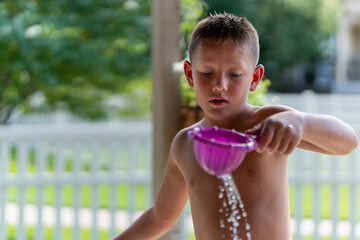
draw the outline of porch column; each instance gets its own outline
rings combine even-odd
[[[173,63],[181,60],[180,39],[180,0],[152,0],[152,63],[153,85],[153,151],[153,199],[156,195],[162,182],[165,170],[171,144],[173,138],[179,130],[179,112],[181,104],[180,86],[179,77],[176,73],[173,73],[172,67]],[[180,221],[160,240],[181,240],[181,221]]]

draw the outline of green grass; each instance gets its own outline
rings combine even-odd
[[[319,204],[320,212],[319,214],[321,219],[332,219],[332,195],[334,190],[330,184],[323,184],[319,186]],[[302,210],[301,214],[302,218],[314,218],[314,199],[315,189],[314,185],[308,184],[304,184],[302,187],[301,196],[301,200]],[[337,191],[338,205],[338,211],[337,213],[340,220],[346,220],[350,218],[350,186],[344,184],[339,186]],[[296,202],[295,193],[296,189],[294,184],[290,184],[289,190],[289,194],[290,206],[291,217],[296,217],[296,211],[295,206]],[[356,193],[358,199],[360,199],[360,186],[357,186]],[[357,207],[357,218],[360,222],[360,209]]]
[[[74,229],[69,227],[63,227],[61,230],[62,240],[70,240],[75,239],[74,234]],[[36,227],[28,226],[25,229],[25,240],[36,240]],[[55,228],[49,227],[45,227],[43,231],[43,239],[45,240],[49,240],[54,239],[55,235]],[[92,233],[92,229],[88,228],[80,228],[80,238],[76,238],[79,240],[85,240],[90,239],[90,237]],[[17,227],[13,226],[7,226],[7,240],[15,240],[17,236]],[[112,238],[114,236],[110,236],[110,232],[107,230],[101,230],[101,228],[98,232],[98,237],[97,235],[96,239],[101,240],[107,240]]]
[[[116,200],[117,198],[116,207],[118,209],[128,209],[130,204],[128,197],[130,191],[130,187],[124,184],[119,184],[116,188]],[[144,210],[147,206],[146,200],[149,193],[149,190],[146,185],[142,184],[136,185],[134,190],[135,198],[135,209],[140,210]],[[110,208],[110,195],[111,191],[109,185],[101,184],[98,188],[98,203],[100,208]],[[80,187],[79,195],[80,193],[80,207],[92,207],[92,191],[94,191],[93,186],[89,185],[84,185]],[[62,193],[61,191],[62,198],[61,205],[66,206],[74,206],[74,202],[75,188],[74,186],[67,185],[62,187]],[[43,191],[43,201],[45,205],[55,205],[55,186],[46,186]],[[25,188],[25,202],[28,204],[37,204],[37,192],[36,187],[30,186]],[[19,198],[19,191],[17,187],[8,187],[7,192],[7,196],[8,202],[17,202]]]
[[[129,152],[128,146],[123,146],[118,150],[116,159],[111,159],[111,161],[116,161],[119,169],[122,170],[126,170],[129,166],[129,160],[133,157]],[[144,146],[140,146],[136,153],[136,163],[135,168],[139,170],[145,170],[147,167],[147,161],[146,161],[148,152],[146,150]],[[30,149],[26,161],[26,169],[24,169],[27,173],[31,173],[35,174],[37,170],[36,161],[38,157],[36,152],[32,149]],[[81,154],[81,162],[80,171],[91,171],[91,158],[92,154],[91,149],[82,149]],[[19,167],[17,163],[18,153],[15,147],[12,147],[10,151],[10,159],[8,162],[9,165],[5,172],[13,173],[17,173],[19,171]],[[109,153],[104,150],[100,150],[99,160],[100,164],[100,169],[104,171],[109,171]],[[49,173],[53,173],[55,169],[55,159],[53,153],[50,153],[45,156],[45,167],[44,171]],[[62,161],[62,170],[66,172],[70,172],[74,171],[74,159],[70,156],[66,156]]]
[[[315,238],[312,236],[304,236],[299,240],[312,240]],[[325,236],[327,237],[319,237],[320,240],[328,240],[333,239],[329,236]],[[350,240],[350,237],[344,237],[342,238],[336,238],[339,240]],[[293,236],[293,239],[295,239],[295,236]],[[357,239],[359,239],[358,237]]]

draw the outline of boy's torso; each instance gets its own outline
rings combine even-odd
[[[247,214],[247,219],[251,227],[251,239],[258,240],[267,239],[290,240],[290,217],[288,199],[287,160],[287,156],[275,154],[260,154],[256,152],[252,152],[247,154],[243,162],[238,169],[233,172],[233,177],[242,199],[244,203]],[[218,212],[222,208],[223,200],[218,197],[220,192],[219,186],[223,184],[221,179],[210,175],[200,168],[196,161],[193,150],[192,142],[189,140],[181,141],[178,149],[182,149],[177,155],[176,161],[185,179],[190,199],[195,233],[197,240],[222,240],[220,239],[232,240],[231,233],[233,232],[228,229],[229,224],[223,229],[220,225],[221,221],[226,220],[223,212]],[[239,235],[243,240],[247,239],[245,227],[245,218],[240,219]]]

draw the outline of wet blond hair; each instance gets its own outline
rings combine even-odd
[[[192,33],[188,49],[189,56],[190,62],[192,58],[196,48],[200,43],[209,43],[222,44],[228,40],[232,41],[240,46],[247,46],[256,67],[257,63],[258,65],[260,51],[258,34],[256,30],[250,22],[244,17],[239,17],[232,14],[225,13],[221,14],[216,13],[200,21]]]

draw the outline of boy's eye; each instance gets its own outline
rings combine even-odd
[[[240,74],[231,73],[230,75],[229,73],[230,76],[235,77],[240,77],[242,75]]]
[[[214,73],[210,72],[202,72],[201,74],[205,76],[210,76]]]

